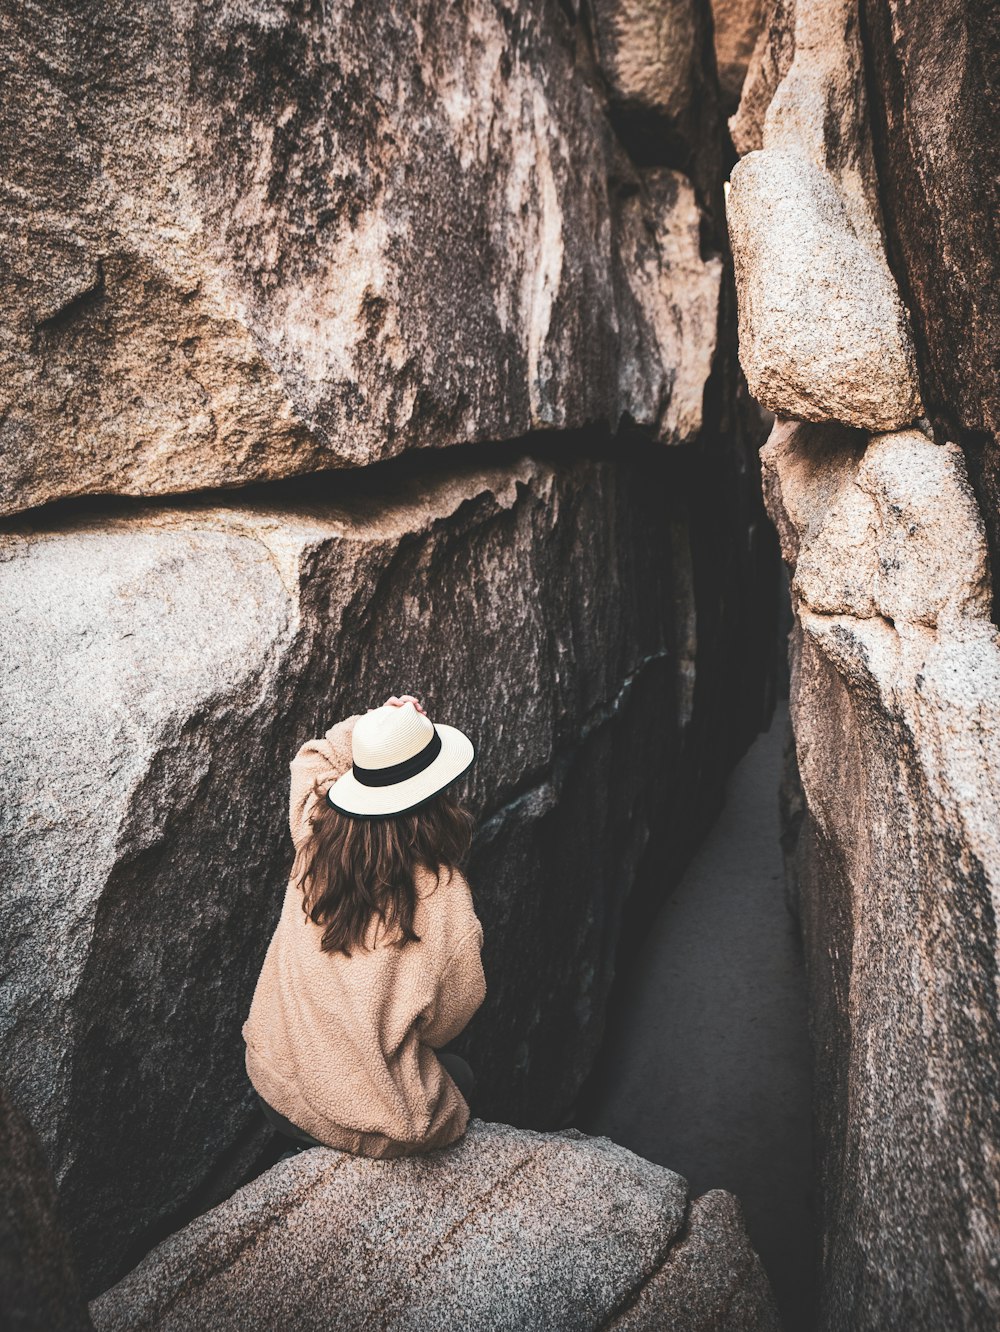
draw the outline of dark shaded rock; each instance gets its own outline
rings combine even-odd
[[[522,458],[500,467],[401,479],[337,504],[322,498],[171,508],[140,505],[42,526],[14,523],[2,538],[4,772],[2,950],[9,997],[0,1018],[0,1045],[13,1089],[42,1126],[84,1273],[92,1291],[118,1274],[129,1253],[214,1177],[220,1193],[253,1153],[254,1112],[243,1073],[240,1031],[290,862],[285,820],[288,760],[301,741],[331,721],[404,687],[421,691],[429,708],[468,730],[482,747],[470,794],[483,822],[471,874],[485,928],[490,995],[467,1038],[488,1113],[549,1125],[566,1114],[600,1043],[620,923],[641,859],[690,831],[752,721],[743,698],[762,695],[762,680],[730,655],[721,607],[733,600],[749,613],[755,580],[733,502],[719,518],[719,483],[730,465],[722,452],[705,471],[717,522],[692,535],[692,495],[674,468],[589,462],[559,468]]]
[[[0,291],[0,513],[80,493],[161,494],[368,463],[409,449],[517,437],[531,430],[636,421],[667,443],[692,438],[699,423],[677,418],[676,403],[700,402],[715,342],[716,319],[700,316],[718,298],[719,262],[700,256],[700,215],[687,180],[651,194],[611,129],[587,47],[569,6],[475,3],[456,6],[377,0],[306,10],[277,4],[113,3],[97,10],[59,5],[7,7],[3,48],[6,97],[0,117],[0,147],[8,167],[0,194],[0,226],[11,239]],[[706,351],[682,367],[678,349]]]
[[[52,1175],[35,1132],[0,1087],[0,1323],[6,1332],[85,1332],[92,1327],[76,1276],[67,1242],[57,1216],[55,1191]]]
[[[462,1327],[474,1332],[530,1332],[534,1329],[697,1329],[728,1301],[747,1321],[718,1322],[719,1328],[777,1329],[767,1282],[745,1238],[737,1206],[724,1194],[711,1194],[692,1205],[689,1231],[682,1237],[687,1189],[679,1177],[605,1140],[575,1134],[544,1136],[473,1120],[466,1137],[450,1149],[400,1161],[376,1163],[318,1147],[279,1165],[163,1244],[91,1307],[101,1332],[130,1329],[240,1329],[359,1327],[413,1331]],[[623,1319],[613,1317],[635,1291],[640,1299]]]
[[[713,0],[712,11],[715,50],[719,81],[725,110],[730,113],[736,109],[750,62],[753,57],[760,33],[769,16],[770,0]]]
[[[704,235],[723,249],[722,155],[724,132],[713,48],[709,5],[702,0],[589,0],[594,50],[607,91],[610,119],[633,161],[641,165],[664,165],[679,169],[691,178],[705,213]]]
[[[790,568],[797,621],[792,652],[792,707],[803,802],[800,830],[791,856],[798,881],[796,896],[806,950],[814,1047],[824,1277],[820,1326],[833,1332],[993,1328],[1000,1319],[1000,1038],[996,912],[1000,881],[1000,639],[989,617],[991,595],[984,534],[958,446],[938,446],[916,431],[876,436],[780,424],[763,453],[768,500]]]
[[[861,6],[871,73],[874,138],[890,254],[912,315],[926,408],[941,437],[962,443],[987,524],[995,578],[1000,564],[1000,266],[1000,9],[966,0],[863,0]]]

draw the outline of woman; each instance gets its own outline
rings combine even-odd
[[[462,1031],[487,993],[481,962],[482,931],[461,866],[470,845],[472,818],[446,790],[474,761],[472,741],[454,727],[432,724],[417,699],[407,694],[331,728],[322,739],[306,742],[292,762],[290,825],[296,856],[279,921],[268,949],[244,1029],[247,1072],[270,1122],[295,1142],[385,1158],[426,1151],[455,1142],[466,1130],[473,1077],[465,1061],[439,1050]]]

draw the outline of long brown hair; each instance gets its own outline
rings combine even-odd
[[[355,947],[363,947],[369,926],[376,915],[398,946],[420,939],[413,927],[417,896],[414,872],[422,867],[440,878],[440,871],[461,867],[470,848],[473,825],[472,816],[453,796],[443,791],[410,813],[384,818],[367,819],[345,816],[331,806],[322,790],[316,789],[319,799],[311,819],[311,835],[296,855],[291,877],[303,891],[303,911],[314,923],[324,926],[321,948],[328,952],[339,951],[349,956]]]

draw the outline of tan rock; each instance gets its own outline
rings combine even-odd
[[[690,0],[594,0],[593,8],[598,51],[602,68],[607,76],[612,97],[618,102],[676,120],[688,109],[695,84],[695,72],[700,57],[697,48],[700,25],[697,6]]]
[[[809,421],[838,421],[867,430],[884,431],[911,424],[921,411],[915,364],[905,312],[884,259],[856,232],[849,209],[831,177],[799,153],[766,149],[743,158],[733,170],[727,208],[738,294],[740,360],[752,393],[762,405],[779,415]]]
[[[634,386],[661,354],[662,302],[685,325],[688,289],[671,281],[671,257],[664,254],[652,310],[642,308],[622,263],[619,203],[642,210],[652,232],[672,230],[610,129],[603,103],[577,66],[580,33],[566,6],[501,12],[481,1],[446,10],[428,3],[328,7],[320,22],[292,11],[173,3],[166,22],[162,6],[111,0],[99,17],[42,5],[11,14],[7,97],[0,112],[0,139],[8,182],[0,196],[0,225],[12,238],[0,299],[0,513],[83,492],[150,494],[223,486],[375,461],[410,449],[517,437],[533,429],[618,425],[624,409],[660,440],[682,438],[661,386],[674,381],[685,422],[698,391],[673,363],[648,374],[651,396],[637,401]],[[661,77],[684,67],[682,53],[672,47]],[[701,326],[701,283],[685,345]]]
[[[712,7],[715,52],[719,81],[725,105],[731,109],[737,106],[749,64],[770,8],[770,0],[713,0]]]
[[[453,1148],[409,1160],[376,1163],[317,1148],[279,1165],[167,1241],[91,1307],[100,1332],[137,1328],[267,1332],[274,1328],[319,1329],[330,1327],[333,1309],[339,1326],[425,1331],[461,1327],[477,1332],[618,1328],[661,1329],[668,1309],[678,1332],[702,1328],[716,1288],[731,1289],[735,1270],[751,1272],[753,1317],[742,1329],[776,1329],[778,1325],[766,1278],[746,1240],[737,1208],[728,1211],[728,1226],[704,1226],[699,1212],[694,1234],[677,1244],[685,1218],[686,1186],[678,1176],[607,1141],[576,1134],[545,1135],[473,1120],[466,1138]],[[643,1316],[608,1322],[635,1291],[641,1294]],[[728,1195],[708,1195],[710,1214],[729,1203]],[[694,1267],[673,1253],[701,1246]]]
[[[836,181],[857,236],[882,258],[881,215],[871,140],[857,0],[794,0],[794,6],[785,10],[786,21],[795,24],[790,46],[792,57],[767,108],[764,119],[761,147],[803,153]],[[790,42],[779,40],[779,49],[788,50]]]
[[[816,1051],[824,1265],[822,1329],[988,1327],[1000,1316],[1000,1290],[995,1259],[1000,1243],[1000,1142],[996,1090],[1000,1076],[1000,1027],[996,1016],[1000,962],[993,922],[1000,907],[1000,639],[989,617],[990,591],[984,532],[958,448],[937,446],[915,430],[865,439],[835,428],[782,425],[763,452],[767,498],[792,569],[797,622],[793,652],[792,709],[805,809],[796,852],[798,910],[805,938]]]
[[[738,108],[729,119],[729,130],[735,148],[741,156],[763,148],[764,121],[775,92],[790,67],[795,47],[795,0],[769,0],[746,72]]]

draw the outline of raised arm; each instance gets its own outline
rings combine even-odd
[[[310,817],[318,799],[324,796],[330,785],[351,766],[351,734],[360,714],[356,714],[332,726],[323,737],[307,741],[300,749],[291,763],[291,779],[289,820],[293,842],[298,850],[309,835]],[[316,789],[317,781],[321,788],[321,796],[317,798]]]

